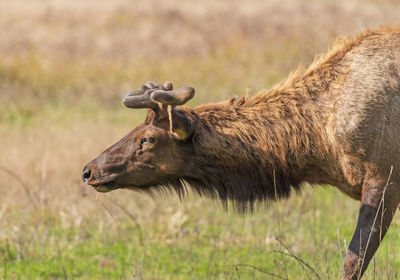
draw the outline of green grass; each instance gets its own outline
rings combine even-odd
[[[50,212],[43,212],[44,216],[38,219],[35,213],[30,213],[25,217],[27,221],[37,220],[35,226],[27,225],[19,234],[23,241],[0,240],[0,247],[0,274],[3,279],[130,279],[204,279],[269,279],[268,272],[289,279],[317,279],[315,273],[303,263],[310,265],[322,279],[339,279],[346,245],[350,240],[356,219],[357,204],[335,190],[320,188],[315,191],[308,190],[305,195],[296,197],[250,214],[225,213],[216,203],[194,198],[180,204],[174,199],[167,200],[157,197],[155,204],[160,204],[167,209],[157,209],[152,220],[139,220],[125,215],[105,223],[103,217],[83,221],[79,227],[64,224],[61,217]],[[396,248],[400,248],[399,226],[398,222],[393,225],[370,266],[366,279],[395,279],[399,277],[400,256]],[[133,201],[140,200],[141,195],[129,195]],[[374,278],[374,271],[380,271],[379,278]],[[126,195],[124,190],[115,195]],[[159,217],[167,217],[166,221]]]

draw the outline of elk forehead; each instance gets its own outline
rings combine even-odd
[[[151,123],[147,124],[142,124],[137,127],[127,135],[119,141],[104,152],[106,154],[109,156],[120,156],[121,158],[132,157],[132,154],[136,153],[138,149],[140,149],[143,144],[143,141],[158,142],[162,143],[168,141],[168,132],[164,129],[156,126]]]

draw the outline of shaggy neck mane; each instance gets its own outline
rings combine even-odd
[[[332,48],[325,56],[317,58],[304,72],[299,70],[293,73],[283,82],[269,91],[259,93],[250,99],[243,97],[239,100],[233,98],[223,103],[199,106],[189,111],[197,117],[197,123],[192,140],[194,152],[186,172],[180,181],[173,185],[180,194],[184,193],[185,186],[189,186],[198,194],[219,198],[224,202],[232,201],[238,211],[252,210],[256,203],[288,197],[293,190],[300,191],[303,182],[320,183],[330,183],[321,178],[328,174],[320,166],[320,162],[326,162],[328,154],[334,155],[336,151],[330,141],[326,132],[326,127],[329,123],[329,114],[335,101],[335,89],[332,85],[345,82],[349,67],[349,58],[345,55],[358,45],[364,38],[374,34],[374,31],[368,31],[353,40],[344,40]],[[311,174],[324,174],[316,178],[308,178]],[[308,172],[311,168],[320,172]]]
[[[300,191],[303,182],[308,181],[306,177],[307,169],[317,165],[318,160],[323,158],[329,148],[325,130],[326,120],[323,112],[327,110],[329,85],[335,78],[335,74],[328,77],[321,77],[321,72],[308,70],[301,76],[296,74],[282,84],[268,92],[260,93],[250,99],[244,97],[239,100],[232,98],[227,102],[211,105],[205,105],[195,108],[193,112],[199,120],[193,138],[194,154],[190,164],[189,173],[184,179],[198,194],[220,198],[223,202],[232,201],[236,209],[240,211],[252,210],[256,203],[288,197],[293,190]]]

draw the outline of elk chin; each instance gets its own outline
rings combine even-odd
[[[112,183],[106,183],[104,184],[92,185],[92,186],[96,191],[104,193],[109,192],[113,190],[118,189],[118,186],[117,186]]]
[[[106,185],[107,186],[103,186],[101,185],[99,186],[93,186],[93,187],[97,192],[101,192],[104,193],[109,192],[116,189],[117,188],[110,187]]]
[[[118,188],[119,188],[115,181],[111,180],[107,181],[103,180],[104,181],[86,182],[93,187],[96,191],[106,193],[104,192],[109,192]]]

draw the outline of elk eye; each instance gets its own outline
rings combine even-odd
[[[141,139],[141,143],[142,145],[151,144],[155,142],[155,139],[152,137],[144,137]]]

